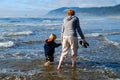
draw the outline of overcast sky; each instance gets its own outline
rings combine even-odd
[[[39,17],[45,14],[49,11],[53,9],[59,8],[62,7],[96,7],[107,6],[111,6],[115,5],[120,4],[120,0],[0,0],[0,17],[23,17],[21,16],[25,17],[23,16],[32,17]]]

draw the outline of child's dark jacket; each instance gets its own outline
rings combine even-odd
[[[53,55],[55,51],[55,48],[60,46],[62,44],[60,43],[55,43],[55,42],[48,39],[46,41],[45,39],[44,51],[45,51],[45,55]]]

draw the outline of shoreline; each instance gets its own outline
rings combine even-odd
[[[44,62],[43,60],[40,60],[36,59],[38,60],[25,61],[27,62],[23,61],[17,62],[13,61],[15,62],[10,62],[8,61],[6,65],[10,64],[9,65],[15,70],[12,72],[7,72],[6,70],[6,73],[0,73],[0,79],[14,80],[18,79],[23,80],[31,80],[29,79],[36,80],[49,80],[47,79],[54,80],[67,80],[65,79],[70,80],[108,80],[113,78],[114,79],[119,77],[112,73],[108,73],[110,72],[106,70],[102,71],[100,70],[103,68],[96,66],[94,65],[96,64],[87,64],[85,60],[85,63],[84,61],[77,63],[77,65],[76,70],[72,70],[71,65],[69,62],[66,62],[66,64],[63,64],[64,66],[61,71],[57,71],[57,66],[58,62],[54,63],[54,65],[46,66],[48,67],[43,66]]]

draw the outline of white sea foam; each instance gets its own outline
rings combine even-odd
[[[11,26],[14,27],[12,26],[16,27],[25,26],[27,27],[30,26],[28,27],[33,26],[31,27],[36,26],[57,26],[62,24],[60,23],[54,23],[48,22],[50,23],[38,23],[40,24],[36,23],[23,23],[11,24],[0,24],[0,26],[5,27]]]
[[[0,47],[12,47],[14,44],[14,42],[10,41],[6,42],[0,42]]]
[[[102,35],[101,33],[93,33],[89,34],[85,34],[86,37],[96,37]]]
[[[120,33],[120,32],[113,32],[106,34],[107,35],[119,35]]]
[[[43,58],[44,54],[41,54],[41,52],[39,53],[28,53],[30,54],[19,52],[15,52],[17,53],[8,54],[10,53],[0,54],[0,60],[3,59],[3,60],[6,59],[20,59],[18,60],[22,59],[26,59],[39,58]],[[42,53],[43,53],[43,52],[42,51]]]
[[[107,42],[110,44],[114,44],[112,45],[118,46],[120,44],[118,42],[110,41]]]
[[[20,52],[12,54],[13,57],[17,59],[23,59],[26,55],[27,54],[19,53]]]
[[[61,24],[62,22],[63,21],[53,20],[43,20],[41,23],[47,24],[45,23],[49,24],[47,23],[52,24],[59,24],[57,23]]]
[[[30,76],[28,75],[33,75],[39,73],[41,69],[32,70],[24,72],[23,72],[19,70],[12,69],[8,68],[0,68],[0,73],[4,73],[17,74],[26,75]],[[18,75],[17,77],[16,75],[16,79],[14,80],[21,80]],[[25,80],[26,80],[26,79],[25,78]]]
[[[104,40],[105,38],[106,43],[116,46],[120,45],[119,44],[118,42],[108,40],[105,36]]]
[[[0,73],[14,73],[16,71],[14,69],[6,68],[0,68]]]
[[[82,20],[89,21],[102,21],[108,18],[86,18]]]
[[[110,33],[95,33],[85,34],[86,37],[94,37],[103,36],[116,35],[120,34],[120,32],[112,32]]]
[[[45,28],[48,30],[55,30],[57,28]]]
[[[32,31],[24,31],[22,32],[12,32],[7,35],[10,36],[14,36],[25,35],[29,35],[33,33]]]
[[[1,69],[0,68],[0,73],[7,73],[9,71],[5,68]]]
[[[49,23],[53,21],[49,20],[44,20],[41,22],[45,23]]]

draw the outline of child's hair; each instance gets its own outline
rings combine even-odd
[[[49,39],[54,40],[58,37],[54,34],[51,34],[49,37]]]
[[[68,16],[72,16],[75,15],[75,11],[71,9],[69,10],[68,11]]]

